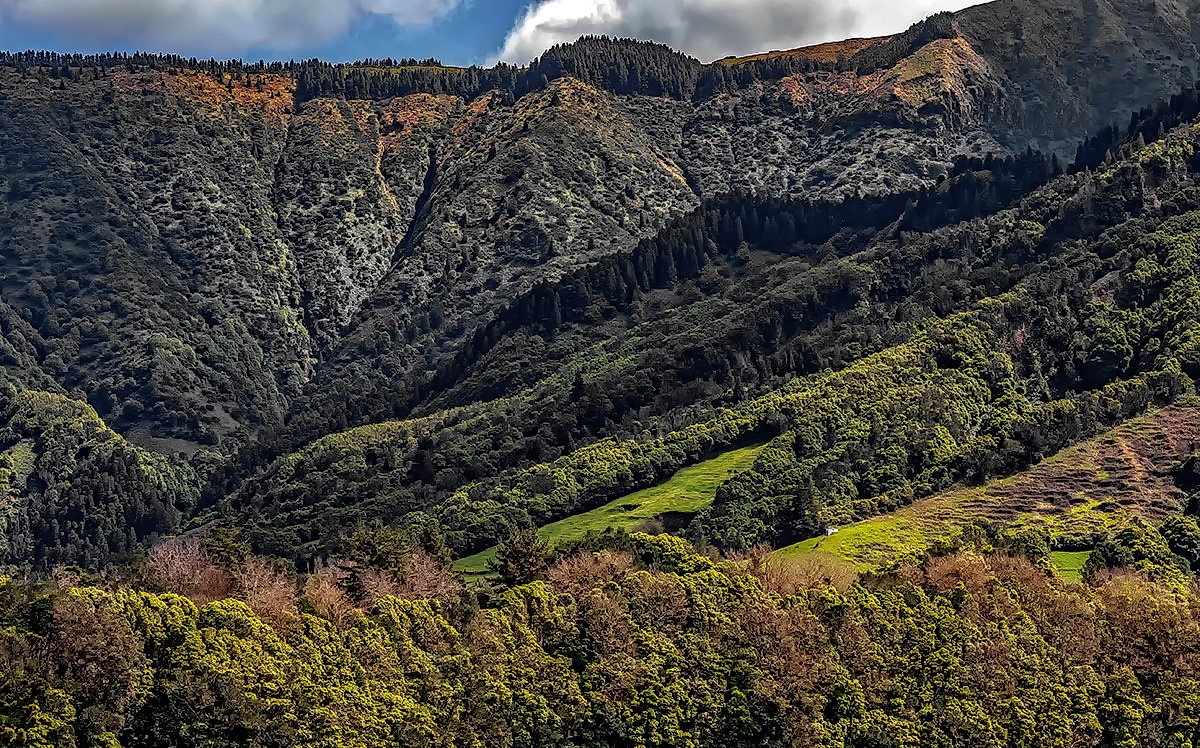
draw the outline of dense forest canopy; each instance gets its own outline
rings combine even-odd
[[[53,244],[29,253],[36,236],[10,238],[5,254],[15,260],[5,395],[10,485],[40,497],[14,516],[8,556],[44,569],[71,558],[91,566],[130,558],[186,521],[197,527],[216,518],[243,524],[256,546],[310,567],[358,520],[381,512],[400,525],[437,518],[456,554],[478,551],[520,528],[552,521],[662,480],[680,468],[745,439],[773,439],[768,457],[807,466],[757,485],[758,470],[720,487],[713,507],[694,519],[691,533],[731,549],[797,540],[827,525],[912,499],[959,480],[981,481],[1018,468],[1083,432],[1047,433],[1026,449],[982,460],[962,443],[932,460],[905,425],[885,437],[895,413],[871,414],[868,442],[837,445],[825,465],[815,444],[855,428],[831,423],[800,439],[793,404],[841,381],[877,359],[940,381],[943,360],[965,361],[1003,342],[1015,317],[1038,343],[1008,353],[1013,374],[998,378],[980,358],[962,376],[1000,398],[957,427],[1005,445],[1046,407],[1095,408],[1093,394],[1123,387],[1117,420],[1152,402],[1168,402],[1186,383],[1164,384],[1186,316],[1097,329],[1086,289],[1100,282],[1124,315],[1144,315],[1160,289],[1124,279],[1130,268],[1178,263],[1173,243],[1135,258],[1108,248],[1132,235],[1187,221],[1192,208],[1189,135],[1176,129],[1200,112],[1196,87],[1134,113],[1128,126],[1110,126],[1081,142],[1072,161],[1028,147],[1014,153],[958,154],[919,187],[822,199],[735,189],[680,202],[670,214],[638,218],[633,243],[601,255],[599,231],[583,222],[589,260],[515,287],[495,313],[472,329],[442,298],[414,307],[400,262],[426,263],[417,271],[451,278],[476,261],[453,248],[430,267],[416,248],[434,228],[467,226],[461,207],[435,208],[472,178],[471,160],[499,161],[500,135],[521,135],[554,106],[568,116],[609,104],[592,91],[683,102],[801,75],[884,77],[961,37],[959,17],[941,13],[906,31],[831,60],[791,53],[706,65],[661,45],[595,36],[552,48],[527,67],[453,68],[434,60],[382,59],[349,64],[217,62],[163,55],[4,53],[0,59],[20,88],[43,76],[84,104],[105,88],[161,82],[169,93],[264,108],[237,124],[245,149],[277,173],[248,176],[253,185],[273,177],[282,219],[267,228],[259,208],[247,208],[217,244],[250,247],[264,226],[277,246],[336,241],[337,227],[313,221],[307,190],[341,182],[351,202],[373,199],[401,210],[380,219],[400,242],[374,235],[374,289],[350,286],[338,309],[307,308],[322,263],[263,250],[236,270],[253,286],[261,269],[301,265],[298,281],[275,271],[242,309],[210,302],[188,311],[184,335],[158,321],[131,346],[111,330],[130,317],[122,286],[132,281],[125,259],[82,255],[115,235],[132,256],[160,243],[180,271],[135,294],[157,305],[146,317],[168,319],[194,291],[207,249],[185,249],[217,203],[193,199],[186,171],[167,211],[187,211],[186,225],[166,230],[139,223],[83,171],[41,179],[36,155],[8,192],[12,206],[67,190],[80,197],[70,220],[85,227],[78,268],[111,274],[86,307],[55,308],[78,287]],[[291,176],[288,157],[267,136],[286,117],[332,116],[373,138],[412,138],[394,156],[408,195],[387,184],[361,186],[335,162]],[[448,167],[438,129],[454,111],[469,119],[476,107],[511,108],[522,117],[492,129]],[[562,253],[530,216],[518,216],[504,227],[535,265]],[[53,454],[91,443],[90,432],[123,455],[121,476],[87,467],[94,454],[77,452],[77,478]],[[501,185],[525,178],[521,159],[556,146],[557,120],[496,167]],[[128,473],[139,486],[103,516],[67,507],[96,502]],[[112,124],[99,117],[69,124],[81,143],[104,140]],[[957,316],[1002,293],[1005,314],[997,320]],[[963,350],[942,350],[934,324],[953,326]],[[75,395],[86,383],[85,400],[71,417],[51,396]],[[127,349],[99,373],[62,362],[72,355],[88,368],[113,356],[115,345]],[[890,467],[848,468],[881,452],[898,461]],[[227,293],[221,257],[204,290]],[[356,236],[343,273],[360,273],[362,247]],[[387,101],[365,131],[363,101]],[[287,123],[293,142],[329,138]],[[10,105],[13,144],[29,130]],[[168,141],[205,140],[201,130],[173,132]],[[1062,298],[1062,307],[1041,307],[1046,288]],[[696,189],[696,176],[678,173],[676,188]],[[239,374],[245,361],[264,363],[249,380]],[[645,160],[663,162],[659,145],[649,145]],[[155,454],[178,443],[185,459]],[[620,206],[600,209],[623,226]],[[98,104],[123,101],[107,91]],[[425,361],[402,363],[416,349]]]
[[[1079,240],[1109,242],[1102,231],[1128,234],[1190,210],[1186,161],[1139,161],[1134,152],[1189,138],[1168,133],[1200,110],[1195,86],[1081,142],[1073,163],[1030,147],[1016,154],[958,155],[932,183],[915,190],[827,200],[768,197],[750,190],[718,194],[659,226],[631,248],[527,287],[436,366],[399,370],[377,385],[355,377],[356,369],[396,338],[438,334],[447,311],[438,303],[423,317],[326,353],[308,341],[320,332],[310,319],[285,337],[261,342],[242,323],[222,322],[208,341],[181,343],[169,333],[151,336],[152,390],[141,395],[127,376],[105,400],[87,396],[100,420],[135,434],[149,418],[176,421],[196,460],[152,469],[155,486],[106,519],[57,514],[56,501],[23,513],[8,546],[42,569],[71,557],[93,564],[128,558],[193,514],[195,524],[220,516],[244,524],[257,546],[310,566],[361,518],[381,512],[405,524],[436,516],[456,553],[476,552],[520,527],[547,522],[664,479],[681,467],[745,438],[796,439],[785,399],[798,396],[788,378],[849,369],[867,353],[901,356],[920,327],[997,293],[1018,292],[1007,314],[1054,345],[1093,346],[1089,303],[1068,293],[1152,258],[1105,257],[1105,265],[1087,266],[1092,247],[1078,247],[1082,269],[1047,271],[1046,258],[1064,263]],[[366,60],[353,64],[208,62],[163,55],[61,55],[5,52],[0,65],[84,86],[82,77],[141,71],[198,71],[222,82],[230,96],[278,96],[256,76],[287,75],[295,105],[330,95],[354,101],[411,95],[475,97],[496,88],[513,99],[569,78],[623,95],[685,99],[712,95],[713,75],[735,88],[804,72],[873,75],[959,33],[954,14],[942,14],[830,63],[801,55],[773,55],[734,64],[704,65],[661,45],[593,36],[553,48],[525,68],[461,69],[432,60]],[[727,547],[789,542],[861,511],[954,482],[999,476],[1045,453],[1040,446],[977,466],[913,467],[928,459],[911,456],[895,477],[851,487],[791,482],[768,490],[744,476],[721,488],[713,509],[696,519],[691,532]],[[993,422],[973,422],[999,440],[1042,408],[1163,370],[1165,359],[1140,352],[1115,364],[1071,360],[1050,345],[1013,352],[1014,388],[1035,373],[1047,383],[1023,405]],[[230,462],[205,445],[217,440],[188,423],[211,388],[228,388],[239,407],[260,403],[258,432]],[[54,285],[52,263],[24,295],[13,333],[27,338],[9,357],[16,369],[6,407],[17,413],[33,391],[55,391],[54,383],[23,377],[24,346],[45,347],[21,325],[55,332],[51,296],[35,289]],[[237,359],[265,357],[289,346],[350,360],[313,392],[295,397],[309,371],[237,384]],[[423,194],[414,194],[409,236],[421,229],[440,178],[432,141]],[[1112,175],[1155,182],[1171,202],[1140,218],[1142,197]],[[764,492],[785,496],[784,520],[732,519],[762,502]],[[8,441],[37,456],[51,448],[37,428],[21,430],[12,422]],[[80,490],[99,498],[112,478],[87,469],[65,495],[73,506]],[[357,462],[357,434],[325,435],[360,424],[374,435],[365,467]],[[1067,288],[1068,308],[1043,311],[1036,296],[1044,288]],[[14,486],[56,482],[17,462],[12,455]],[[586,331],[602,319],[618,320],[627,330],[605,342]],[[648,302],[659,294],[707,295],[676,315],[673,303]],[[589,474],[626,458],[636,468],[616,479]],[[978,333],[985,348],[1006,335],[1007,318]],[[210,354],[233,337],[243,349],[226,362]],[[548,367],[542,347],[523,350],[518,343],[533,337],[556,347]],[[141,470],[158,459],[118,440]],[[165,413],[157,397],[177,391],[184,409]],[[187,372],[191,355],[212,368],[197,383]],[[1135,334],[1158,346],[1166,331],[1152,326]],[[80,350],[96,346],[96,332],[82,332]],[[294,290],[279,285],[280,315]],[[913,436],[902,429],[892,437],[912,449]],[[1038,438],[1063,445],[1080,434]],[[209,423],[247,415],[202,415]],[[979,381],[996,390],[1002,384],[983,373]],[[842,458],[818,472],[845,470]],[[865,454],[893,448],[873,441]],[[486,371],[521,372],[507,380]],[[204,308],[206,322],[225,313]]]
[[[672,536],[632,535],[621,548],[568,556],[544,566],[543,580],[467,596],[426,551],[408,551],[397,567],[380,569],[349,559],[309,577],[302,589],[267,562],[186,543],[152,557],[136,578],[92,588],[76,576],[33,585],[7,580],[1,585],[0,737],[23,746],[146,745],[430,746],[931,745],[1095,746],[1187,744],[1200,730],[1195,717],[1198,649],[1195,586],[1175,582],[1184,562],[1168,548],[1195,549],[1195,521],[1164,536],[1144,527],[1131,548],[1162,547],[1145,572],[1098,573],[1090,585],[1068,585],[1047,575],[1044,556],[1026,539],[972,535],[920,565],[865,579],[842,567],[820,564],[783,568],[755,555],[736,561],[713,561]]]

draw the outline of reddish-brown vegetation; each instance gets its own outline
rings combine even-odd
[[[851,57],[863,50],[891,40],[890,35],[870,38],[857,38],[806,46],[790,50],[769,52],[740,57],[733,57],[716,61],[720,64],[732,65],[775,57],[795,57],[822,62],[833,62]]]
[[[227,112],[230,108],[248,111],[260,111],[270,120],[279,120],[293,110],[296,81],[293,77],[268,74],[238,75],[224,74],[218,77],[204,72],[191,71],[169,72],[148,70],[131,73],[123,73],[113,76],[113,86],[120,94],[136,101],[148,90],[160,90],[184,100],[213,115]]]

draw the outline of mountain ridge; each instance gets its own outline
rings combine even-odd
[[[1200,742],[1200,91],[1196,0],[1006,0],[928,19],[894,35],[704,64],[662,45],[590,36],[551,49],[527,67],[447,68],[432,60],[244,64],[148,55],[90,57],[0,53],[0,588],[0,743],[45,748],[144,746],[347,748],[394,746],[709,746],[1162,748]]]
[[[487,371],[492,362],[525,360],[520,346],[542,346],[552,357],[515,372],[518,383],[569,380],[571,346],[598,344],[624,326],[654,328],[701,289],[743,284],[739,299],[752,299],[755,282],[775,289],[766,254],[747,264],[739,235],[755,223],[758,243],[792,228],[760,222],[770,202],[873,200],[880,221],[850,228],[848,211],[828,213],[848,228],[821,239],[799,232],[813,263],[860,248],[892,220],[888,200],[922,202],[937,188],[961,201],[991,205],[1040,182],[1050,166],[1000,166],[1036,144],[1058,151],[1194,82],[1196,9],[1184,2],[1124,5],[1005,0],[927,21],[833,60],[793,56],[705,66],[660,46],[594,38],[550,50],[528,68],[471,69],[226,65],[149,57],[97,60],[9,55],[0,61],[4,220],[18,229],[0,243],[7,274],[1,314],[6,372],[22,386],[71,393],[136,444],[190,454],[209,484],[205,507],[222,506],[241,482],[274,459],[346,428],[437,413],[442,404],[486,408],[521,389]],[[720,403],[731,377],[754,387],[807,370],[806,354],[778,354],[768,371],[682,341],[676,362],[664,362],[663,391],[647,377],[620,407],[578,406],[588,388],[569,384],[568,411],[582,407],[578,424],[554,427],[549,413],[521,427],[496,425],[495,441],[538,428],[517,464],[564,453],[606,436],[635,434],[646,420],[697,419]],[[1079,59],[1096,63],[1086,41],[1057,51],[995,41],[1090,25],[1100,39],[1118,38],[1129,80],[1092,85],[1079,75]],[[685,244],[712,231],[687,217],[723,198],[754,196],[719,219],[721,248],[636,250],[667,231]],[[424,477],[413,490],[444,494],[502,467],[478,459],[478,466]],[[804,324],[784,316],[781,328],[748,336],[791,336]],[[838,304],[854,295],[834,287],[823,292]],[[1067,108],[1048,116],[1043,102],[1053,99]],[[821,221],[819,210],[789,221]],[[429,91],[391,95],[423,84]]]

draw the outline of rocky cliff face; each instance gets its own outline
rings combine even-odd
[[[1026,140],[1045,150],[1072,150],[1081,132],[1094,132],[1111,124],[1123,124],[1129,113],[1170,96],[1200,77],[1200,5],[1192,0],[1024,0],[982,4],[956,14],[956,23],[964,37],[988,62],[1006,94],[1006,115],[989,125],[1007,142],[1021,147]]]
[[[193,456],[203,475],[248,441],[295,446],[341,428],[404,416],[472,373],[468,368],[502,340],[489,340],[489,323],[527,303],[535,291],[634,248],[701,204],[730,193],[807,200],[914,193],[936,184],[957,156],[1022,151],[1030,144],[1067,153],[1078,139],[1191,83],[1197,72],[1197,3],[1180,0],[1003,0],[956,14],[945,30],[895,54],[895,40],[861,40],[780,54],[814,64],[779,76],[746,71],[771,69],[771,56],[721,62],[734,84],[693,96],[619,95],[576,78],[564,76],[528,91],[496,90],[474,95],[430,91],[388,98],[297,97],[297,79],[278,72],[226,74],[167,67],[0,68],[0,351],[7,377],[20,387],[55,392],[91,405],[103,421],[136,445]],[[863,65],[855,55],[884,49],[880,64]]]

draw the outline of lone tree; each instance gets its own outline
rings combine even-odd
[[[496,556],[489,564],[490,569],[501,577],[507,585],[521,585],[543,578],[548,568],[551,556],[550,548],[534,529],[522,529],[512,533],[498,546]]]

